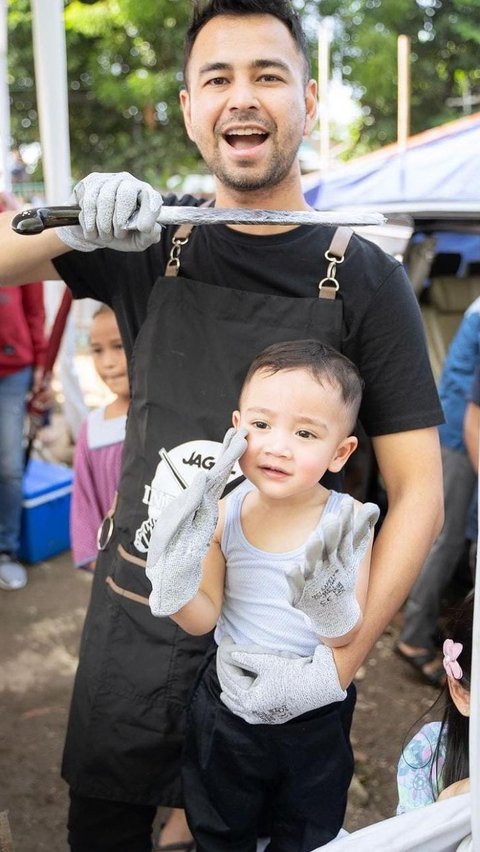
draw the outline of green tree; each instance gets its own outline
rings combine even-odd
[[[332,51],[332,64],[343,80],[351,84],[355,95],[362,107],[362,115],[358,122],[354,138],[356,154],[396,140],[397,94],[397,39],[400,34],[409,35],[411,46],[411,132],[415,133],[462,116],[462,103],[469,109],[472,94],[480,94],[480,67],[477,59],[480,42],[480,0],[368,0],[319,0],[318,15],[332,17],[334,36]]]
[[[78,0],[66,0],[65,7],[72,173],[77,178],[92,170],[105,171],[129,170],[158,186],[164,186],[168,176],[199,168],[197,153],[185,135],[178,100],[178,92],[182,85],[181,64],[184,31],[191,9],[189,0],[159,0],[137,3],[133,0],[100,0],[86,4]],[[28,0],[9,0],[9,72],[12,124],[12,146],[17,147],[22,143],[38,140],[39,134],[33,64],[30,5]]]
[[[182,85],[181,70],[184,32],[191,13],[191,0],[65,0],[65,9],[72,172],[75,179],[91,171],[128,170],[163,189],[169,177],[203,169],[203,165],[184,130],[177,94]],[[351,84],[363,111],[354,131],[350,156],[396,139],[396,40],[400,33],[410,36],[412,47],[412,133],[457,117],[460,111],[454,100],[480,92],[480,70],[477,57],[480,40],[480,0],[293,0],[302,17],[311,43],[314,75],[316,71],[316,44],[318,23],[322,17],[332,17],[334,36],[332,59],[335,73]],[[39,140],[29,0],[9,0],[9,70],[12,147]],[[32,178],[41,179],[41,164]]]

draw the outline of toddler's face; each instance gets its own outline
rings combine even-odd
[[[121,397],[129,397],[129,384],[126,358],[116,319],[113,311],[107,310],[96,315],[92,322],[90,337],[90,346],[95,367],[100,377],[114,394]]]
[[[261,491],[273,497],[282,498],[305,494],[318,486],[318,482],[327,469],[339,471],[358,443],[354,437],[345,437],[346,425],[346,414],[340,390],[326,383],[322,386],[306,369],[280,371],[272,375],[262,371],[255,374],[243,390],[239,411],[234,413],[233,425],[248,428],[248,448],[239,462],[243,473]]]

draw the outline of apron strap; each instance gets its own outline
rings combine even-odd
[[[168,262],[167,262],[164,274],[165,277],[177,277],[180,270],[180,256],[182,248],[189,240],[194,224],[183,224],[178,227],[172,239],[172,245]],[[199,206],[202,207],[212,206],[214,202],[210,199],[201,203]]]
[[[354,231],[347,226],[339,226],[335,231],[329,247],[325,253],[325,257],[328,262],[327,276],[320,281],[318,286],[319,292],[319,298],[324,299],[334,300],[338,291],[340,286],[336,278],[336,266],[344,261],[346,251]]]
[[[336,266],[344,261],[346,251],[354,231],[347,226],[339,226],[335,231],[329,247],[324,255],[328,263],[327,276],[320,281],[318,286],[320,299],[335,299],[340,286],[336,278]],[[165,277],[177,277],[180,270],[180,256],[182,248],[188,241],[194,226],[193,224],[184,224],[179,226],[173,237],[170,255],[164,273]],[[202,202],[201,207],[211,206],[213,201],[209,200]]]

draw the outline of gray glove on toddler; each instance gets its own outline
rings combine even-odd
[[[154,616],[166,616],[174,614],[194,597],[198,590],[201,578],[201,563],[210,545],[218,519],[218,502],[227,483],[234,464],[243,454],[247,446],[246,435],[248,430],[231,428],[226,434],[220,454],[216,462],[208,472],[199,471],[188,488],[174,499],[160,515],[153,529],[147,557],[146,574],[152,584],[152,591],[149,597],[150,608]]]
[[[157,221],[163,202],[162,196],[147,183],[139,180],[127,172],[115,173],[98,173],[94,172],[83,179],[74,187],[71,203],[80,205],[81,210],[79,218],[80,225],[56,228],[57,236],[72,249],[87,252],[106,247],[122,251],[142,251],[160,240],[161,226]],[[135,230],[127,230],[125,225],[135,212]]]
[[[319,636],[326,638],[341,637],[354,627],[360,617],[360,608],[356,599],[355,590],[358,568],[366,552],[370,539],[371,531],[379,516],[379,507],[372,503],[363,504],[355,515],[353,498],[345,497],[337,515],[326,515],[324,521],[308,540],[305,549],[305,558],[303,566],[295,565],[286,575],[292,595],[292,604],[308,616]]]
[[[341,688],[331,649],[321,644],[317,646],[313,655],[305,658],[289,654],[278,654],[260,646],[238,646],[226,635],[220,642],[217,652],[217,673],[221,688],[221,700],[233,713],[251,724],[280,724],[307,712],[345,699],[347,692]]]

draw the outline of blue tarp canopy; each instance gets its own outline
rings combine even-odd
[[[478,202],[480,198],[480,112],[411,137],[403,151],[396,145],[390,145],[341,166],[334,167],[327,173],[310,175],[304,179],[304,191],[307,202],[316,209],[326,210],[344,207],[373,206],[381,210],[383,206],[392,203],[405,203],[414,205],[420,203]]]

